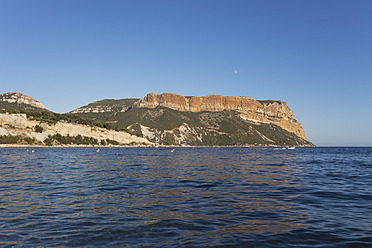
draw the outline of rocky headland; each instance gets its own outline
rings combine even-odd
[[[79,108],[71,112],[85,117],[94,118],[101,121],[110,121],[150,140],[158,139],[168,144],[187,145],[239,144],[268,145],[280,145],[284,144],[303,145],[312,145],[306,138],[302,125],[297,121],[293,112],[284,101],[276,100],[269,100],[259,101],[250,97],[210,95],[206,96],[182,96],[177,94],[167,93],[157,94],[151,93],[140,99],[103,100],[95,102]]]
[[[195,146],[238,146],[242,145],[255,146],[314,146],[306,138],[302,125],[297,121],[293,112],[284,101],[276,100],[269,100],[259,101],[250,97],[210,95],[206,96],[185,96],[169,93],[157,94],[153,93],[147,94],[143,99],[109,99],[97,101],[65,114],[54,113],[46,109],[43,104],[32,98],[20,93],[7,93],[0,95],[0,137],[4,140],[14,140],[18,142],[28,142],[40,144],[52,145],[88,142],[88,144],[151,145],[155,143],[162,145]]]
[[[219,112],[226,110],[233,110],[239,112],[242,119],[266,123],[272,123],[277,125],[288,131],[293,133],[301,138],[306,139],[304,131],[301,124],[296,120],[293,111],[288,106],[286,102],[280,101],[258,101],[250,97],[230,96],[211,95],[205,96],[185,97],[180,95],[167,93],[159,94],[150,93],[142,99],[135,103],[135,106],[146,108],[154,108],[158,106],[165,107],[179,111],[202,112],[204,111]]]

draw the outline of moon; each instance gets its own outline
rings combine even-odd
[[[234,74],[238,74],[238,70],[234,70]]]

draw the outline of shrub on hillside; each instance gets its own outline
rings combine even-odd
[[[42,127],[38,125],[35,126],[35,131],[41,133],[43,132],[43,127]]]

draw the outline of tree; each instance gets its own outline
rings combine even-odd
[[[42,129],[44,128],[38,125],[35,126],[35,131],[41,133],[42,133],[44,129]]]

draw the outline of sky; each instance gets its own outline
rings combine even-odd
[[[0,93],[13,92],[23,93],[43,103],[47,109],[61,114],[98,100],[106,99],[143,98],[146,94],[167,92],[190,96],[201,96],[214,94],[228,96],[247,96],[259,100],[284,100],[294,112],[297,120],[302,124],[307,138],[318,146],[372,146],[372,1],[366,0],[130,0],[0,0]]]

